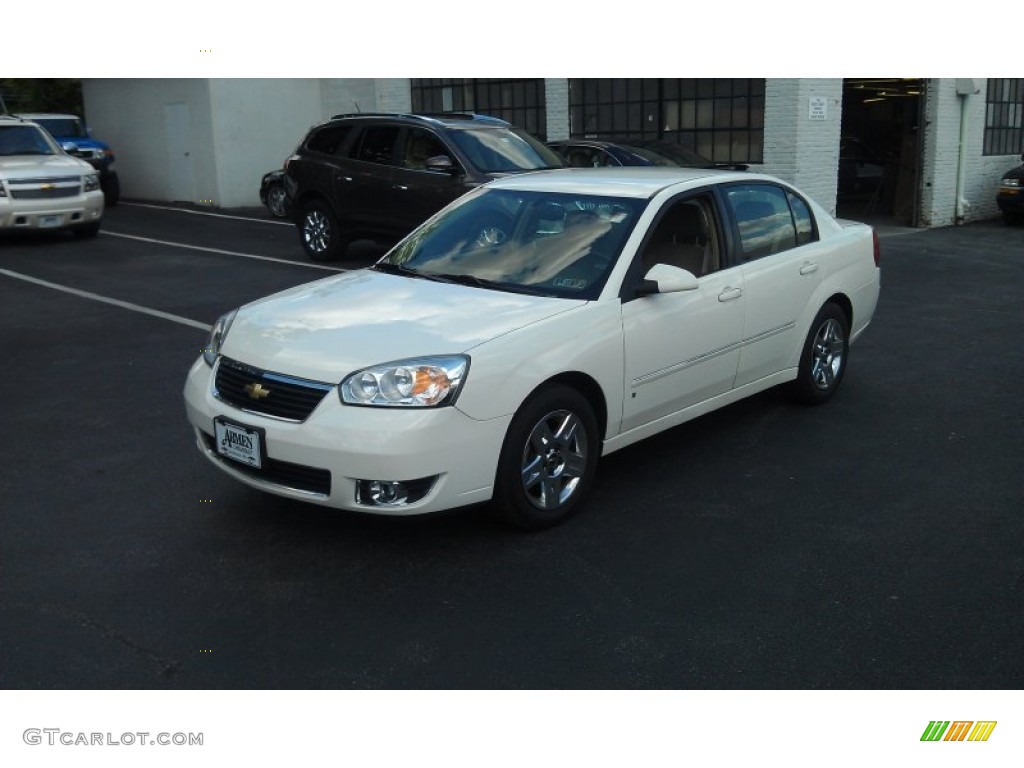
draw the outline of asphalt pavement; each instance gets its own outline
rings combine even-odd
[[[301,253],[294,227],[245,211],[232,218],[129,204],[110,209],[97,239],[0,237],[0,679],[6,689],[404,688],[941,689],[1024,689],[1019,641],[1024,631],[1024,373],[1019,341],[1024,335],[1024,230],[989,221],[956,228],[895,232],[882,237],[883,295],[874,321],[853,350],[842,390],[822,408],[797,407],[778,391],[766,392],[607,457],[600,465],[596,491],[584,512],[557,529],[527,535],[492,521],[481,506],[431,518],[395,520],[343,513],[261,494],[214,470],[195,448],[180,396],[186,373],[218,314],[251,299],[371,261],[381,250],[362,243],[347,262],[315,266]]]

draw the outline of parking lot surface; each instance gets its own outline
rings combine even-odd
[[[4,355],[0,398],[0,686],[13,689],[118,688],[1023,688],[1020,641],[1024,628],[1024,420],[1023,416],[1024,230],[994,222],[883,237],[883,289],[875,321],[853,349],[843,389],[823,408],[802,408],[772,390],[605,458],[589,507],[562,527],[534,535],[495,524],[480,507],[423,519],[394,520],[347,514],[264,495],[231,480],[201,458],[186,423],[181,394],[184,378],[219,313],[268,293],[371,262],[382,250],[360,243],[349,260],[321,266],[305,260],[293,226],[254,214],[224,216],[128,203],[109,210],[99,238],[0,238],[0,338]]]

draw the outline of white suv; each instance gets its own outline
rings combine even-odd
[[[104,199],[97,171],[88,163],[68,155],[43,128],[33,122],[14,116],[0,115],[0,232],[23,230],[66,229],[81,237],[93,237],[99,232],[104,208]]]

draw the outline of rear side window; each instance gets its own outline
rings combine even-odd
[[[743,259],[747,261],[781,252],[816,239],[813,217],[805,201],[780,187],[770,184],[731,185],[726,192],[726,197],[737,226]]]
[[[802,198],[791,192],[787,192],[787,196],[792,212],[797,234],[797,245],[802,245],[818,239],[812,214],[808,205]]]
[[[330,125],[322,128],[313,133],[306,144],[307,149],[314,152],[336,155],[344,143],[351,126],[337,125]]]

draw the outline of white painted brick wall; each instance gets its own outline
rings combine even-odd
[[[764,159],[763,165],[753,165],[750,170],[772,174],[797,186],[827,210],[835,213],[838,170],[838,153],[841,130],[842,79],[767,79],[765,96]],[[821,97],[826,99],[826,120],[811,120],[809,115],[811,97]]]
[[[946,226],[956,223],[956,191],[960,144],[961,100],[966,98],[966,160],[963,184],[963,197],[967,204],[964,213],[964,223],[990,218],[999,215],[995,200],[999,180],[1005,171],[1019,164],[1019,155],[984,156],[983,152],[986,108],[985,81],[980,79],[981,92],[961,97],[956,94],[956,79],[929,79],[926,97],[924,145],[922,165],[921,226]]]
[[[552,141],[562,140],[570,138],[569,113],[569,79],[545,79],[545,102],[546,106],[547,140]]]

